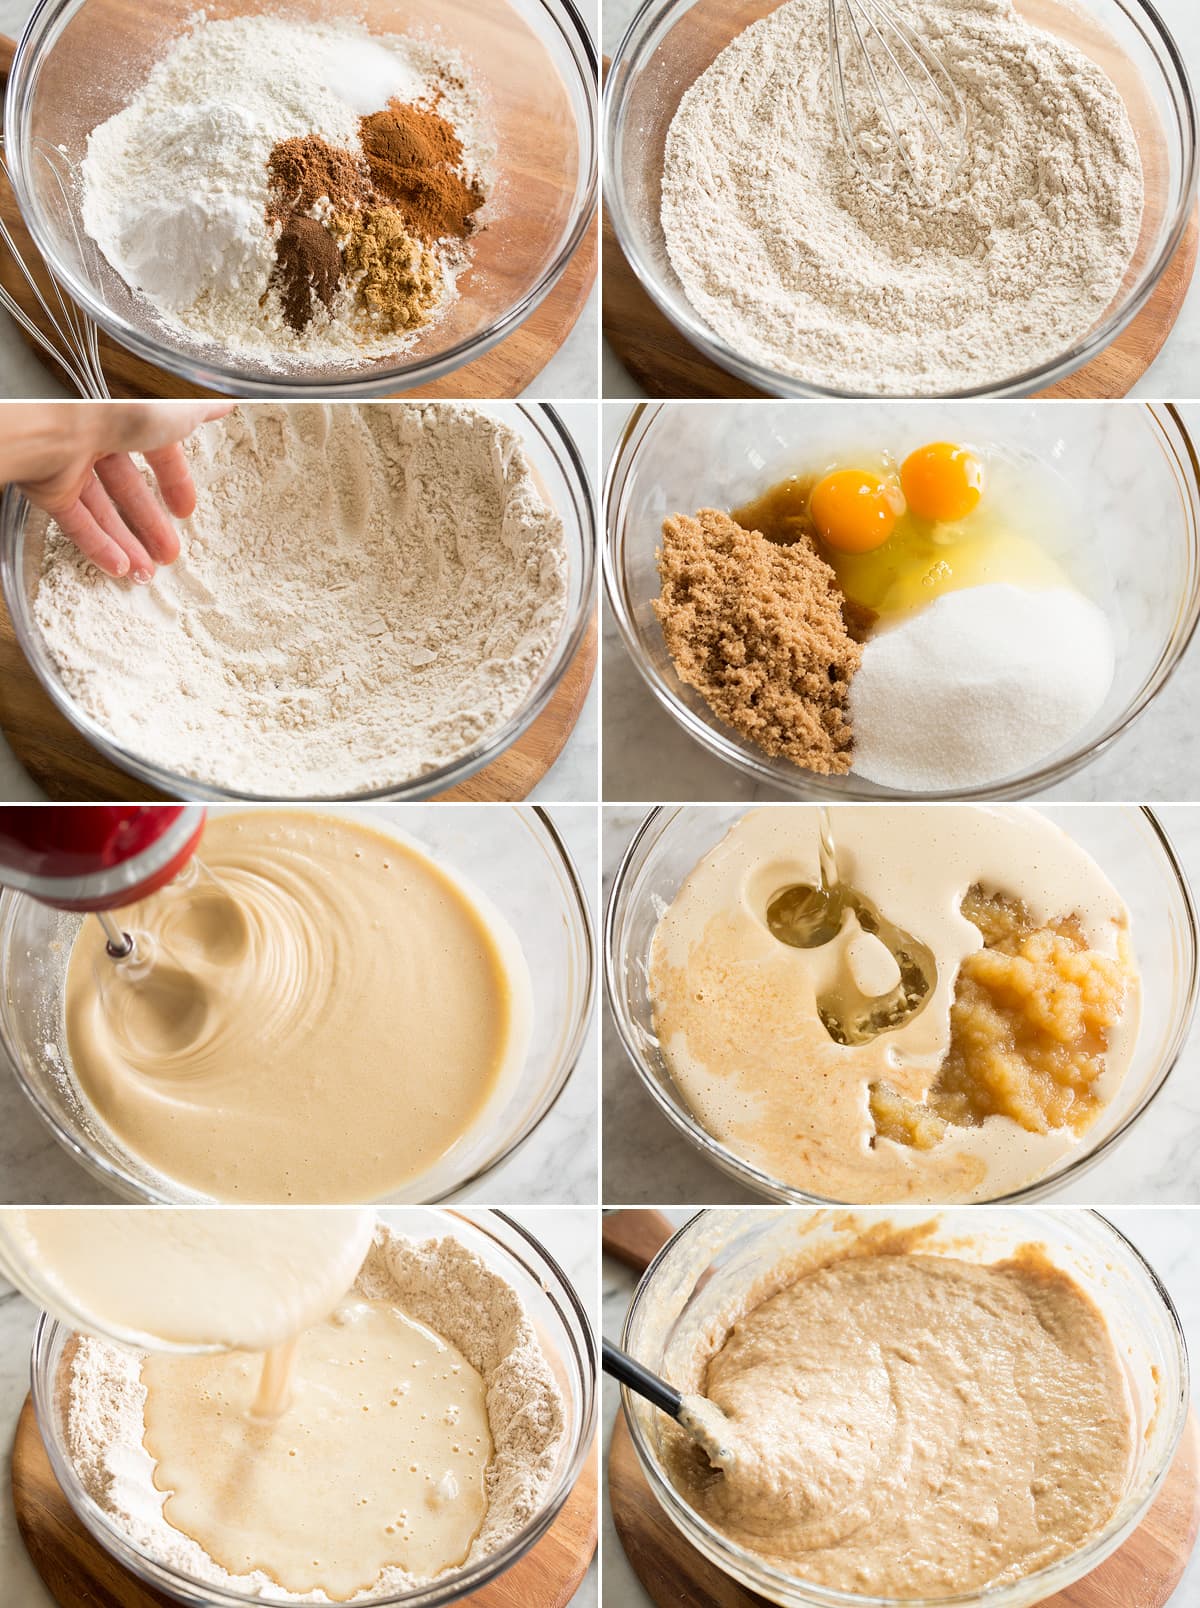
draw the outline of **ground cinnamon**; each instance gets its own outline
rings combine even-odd
[[[464,237],[475,228],[474,216],[486,198],[463,174],[463,146],[453,127],[433,109],[392,101],[386,109],[360,119],[361,155],[312,135],[278,141],[267,160],[270,181],[267,220],[279,226],[272,286],[277,287],[285,320],[299,334],[310,324],[319,303],[330,309],[343,280],[349,285],[359,308],[373,325],[400,332],[426,322],[445,285],[439,264],[426,248],[439,240]]]
[[[267,164],[272,188],[267,216],[282,221],[293,212],[310,214],[318,202],[326,198],[335,212],[345,213],[365,204],[370,195],[370,176],[361,159],[350,151],[330,144],[318,136],[310,135],[279,141],[272,150]]]
[[[360,119],[360,140],[374,186],[379,194],[402,211],[408,231],[427,243],[448,237],[463,238],[474,229],[474,214],[483,205],[484,195],[463,174],[463,146],[452,126],[434,110],[392,100],[386,109]]]

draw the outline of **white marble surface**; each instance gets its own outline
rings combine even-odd
[[[1112,1210],[1105,1214],[1137,1247],[1157,1271],[1175,1301],[1195,1368],[1200,1352],[1200,1251],[1196,1237],[1197,1215],[1192,1211],[1161,1209]],[[619,1407],[619,1388],[606,1375],[603,1390],[605,1496],[601,1518],[603,1560],[603,1602],[606,1608],[651,1608],[651,1602],[628,1563],[615,1528],[607,1498],[607,1459],[613,1423]],[[607,1256],[602,1261],[602,1322],[604,1336],[617,1341],[637,1282],[630,1271]],[[1167,1608],[1195,1608],[1200,1601],[1200,1551],[1196,1551]],[[690,1217],[690,1212],[676,1208],[666,1213],[676,1228]],[[705,1604],[680,1596],[677,1608],[706,1608]]]
[[[602,1200],[607,1204],[718,1204],[756,1201],[760,1198],[713,1166],[661,1115],[624,1052],[606,1005],[604,1015]],[[1056,1192],[1053,1200],[1077,1204],[1195,1205],[1200,1202],[1200,1026],[1197,1022],[1172,1074],[1142,1117],[1094,1168]],[[1196,892],[1200,893],[1200,806],[1164,806],[1156,811]],[[605,904],[623,853],[646,812],[641,807],[605,805],[602,850]]]
[[[789,796],[747,776],[701,746],[659,705],[629,658],[606,600],[603,613],[604,700],[603,795],[606,801],[713,800],[755,803]],[[1123,800],[1145,802],[1200,799],[1200,738],[1193,713],[1200,701],[1200,639],[1194,639],[1166,685],[1132,726],[1096,759],[1043,796],[1081,802]],[[625,403],[606,403],[603,408],[603,450],[606,469],[630,411]],[[1121,433],[1123,403],[1088,404],[1086,417],[1096,419],[1096,439]],[[1122,608],[1137,611],[1139,587],[1136,565],[1131,565],[1122,585]],[[1181,403],[1181,413],[1190,430],[1200,439],[1200,403]],[[827,413],[834,407],[842,412],[857,405],[801,402],[783,406]],[[949,404],[899,404],[899,409],[951,408]],[[1021,408],[1020,403],[993,403],[986,406],[998,410]],[[1136,534],[1129,532],[1126,554],[1137,553]],[[970,419],[971,404],[959,404],[956,413]],[[1116,469],[1109,470],[1112,485],[1120,483]],[[1121,534],[1117,534],[1113,551],[1122,550]],[[1057,409],[1078,408],[1079,404],[1056,404]],[[742,404],[751,409],[778,404]],[[1153,588],[1154,576],[1147,571],[1147,583]],[[1106,498],[1096,508],[1114,505]]]
[[[584,707],[557,760],[529,795],[530,803],[594,801],[598,796],[599,766],[600,677],[595,674]],[[595,401],[567,401],[554,404],[581,453],[590,482],[594,506],[599,510],[601,467],[599,436],[601,408]],[[0,732],[0,801],[40,801],[46,796],[14,754],[4,735]],[[597,512],[598,539],[602,542],[602,513]],[[3,372],[3,356],[0,352],[0,376]]]
[[[3,1498],[0,1502],[0,1602],[7,1608],[56,1608],[55,1599],[47,1592],[33,1568],[18,1534],[9,1489],[9,1465],[12,1437],[28,1388],[29,1360],[37,1309],[0,1279],[0,1442],[3,1446]],[[549,1210],[520,1210],[509,1213],[544,1245],[576,1288],[595,1331],[597,1323],[597,1273],[598,1251],[594,1210],[570,1208]],[[598,1597],[598,1564],[594,1557],[587,1574],[571,1602],[573,1608],[596,1608]]]
[[[1195,276],[1174,328],[1158,358],[1136,384],[1130,395],[1152,399],[1187,397],[1195,394],[1195,378],[1200,361],[1200,274]],[[1158,0],[1157,8],[1173,35],[1190,73],[1194,93],[1200,83],[1200,9],[1195,0]],[[601,354],[602,395],[607,398],[644,399],[648,394],[634,379],[608,341],[603,340]],[[603,9],[602,48],[605,55],[612,57],[643,0],[606,0]]]
[[[595,1205],[598,1199],[597,1085],[600,1036],[595,1014],[579,1061],[555,1106],[514,1155],[457,1198],[470,1202],[527,1205]],[[56,1141],[19,1088],[6,1059],[0,1051],[0,1200],[26,1204],[81,1204],[112,1201],[116,1198],[78,1165]],[[595,921],[598,904],[597,810],[592,806],[556,806],[549,811],[573,857]]]
[[[576,324],[558,352],[522,394],[529,399],[588,398],[598,394],[599,286],[597,279]],[[0,396],[33,399],[67,398],[76,395],[39,361],[6,312],[0,309]],[[34,6],[35,0],[0,0],[0,32],[17,38]],[[584,4],[579,8],[587,22],[594,41],[597,35],[598,5]]]

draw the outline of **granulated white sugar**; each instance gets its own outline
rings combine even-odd
[[[950,593],[866,642],[860,667],[850,685],[849,709],[854,739],[854,773],[877,784],[906,791],[950,790],[1002,780],[1037,764],[1077,736],[1102,707],[1115,674],[1111,627],[1103,611],[1076,591],[1060,588],[1032,592],[1010,585],[986,585]]]

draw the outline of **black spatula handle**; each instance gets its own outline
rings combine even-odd
[[[676,1420],[683,1406],[681,1393],[605,1338],[602,1343],[602,1364],[603,1370]]]

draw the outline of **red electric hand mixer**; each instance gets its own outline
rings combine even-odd
[[[179,874],[194,856],[204,825],[206,810],[196,805],[65,805],[0,806],[0,882],[58,909],[96,914],[106,934],[109,954],[115,959],[127,958],[134,948],[131,936],[121,931],[108,912],[129,905],[153,893]]]

